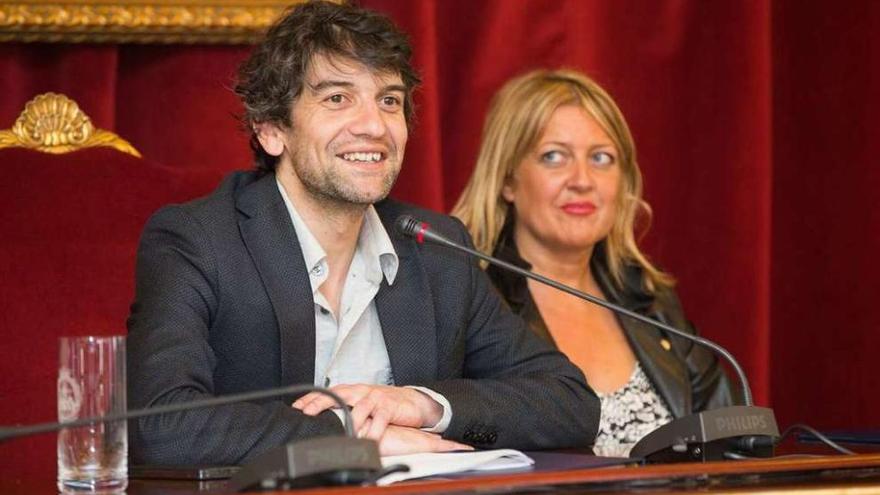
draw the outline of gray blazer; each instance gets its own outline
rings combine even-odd
[[[137,259],[135,299],[128,322],[129,407],[139,408],[313,381],[314,370],[315,325],[313,300],[308,276],[293,226],[272,176],[240,171],[227,177],[213,194],[186,204],[165,207],[152,216],[143,233]],[[458,242],[471,243],[463,226],[455,219],[388,200],[376,205],[400,259],[398,275],[392,287],[384,281],[375,299],[396,385],[422,385],[443,394],[451,403],[453,418],[443,437],[478,446],[531,449],[591,446],[598,427],[599,403],[578,369],[548,343],[527,330],[525,323],[506,308],[474,261],[445,248],[419,244],[396,233],[391,225],[400,214],[407,213],[430,223],[434,228]],[[140,419],[131,423],[130,437],[132,462],[156,464],[238,464],[274,446],[300,438],[341,433],[341,424],[331,411],[310,418],[289,407],[293,397],[259,403],[247,403]]]

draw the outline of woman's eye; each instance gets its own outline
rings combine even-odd
[[[611,153],[605,152],[596,152],[591,155],[592,161],[597,165],[602,167],[606,167],[610,166],[615,163],[615,157]]]
[[[545,163],[552,164],[558,164],[563,162],[565,158],[563,153],[557,150],[553,150],[542,153],[540,156],[541,161]]]

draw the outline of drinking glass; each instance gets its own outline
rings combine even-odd
[[[70,421],[92,417],[126,412],[125,336],[86,336],[82,337],[61,337],[59,346],[58,403],[58,421]],[[64,493],[119,493],[127,488],[127,421],[122,421],[100,422],[85,426],[60,430],[57,441],[58,489]]]

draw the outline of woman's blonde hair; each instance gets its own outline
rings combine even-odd
[[[643,268],[643,287],[653,294],[658,288],[671,286],[674,282],[671,277],[653,266],[637,245],[634,232],[636,221],[644,221],[645,230],[651,218],[650,206],[642,199],[642,178],[637,164],[635,147],[630,131],[622,114],[610,96],[596,82],[575,70],[535,70],[510,80],[494,97],[483,128],[482,143],[474,171],[451,214],[464,221],[479,251],[491,253],[495,248],[512,206],[501,195],[503,186],[526,156],[537,144],[546,125],[554,111],[562,105],[575,105],[587,111],[611,138],[618,151],[622,179],[617,197],[617,215],[606,241],[604,262],[618,288],[623,288],[623,269],[626,264],[636,264]]]

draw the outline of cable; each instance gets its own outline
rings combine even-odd
[[[819,440],[838,452],[845,455],[855,455],[856,453],[839,445],[815,429],[805,424],[798,423],[790,426],[785,430],[777,442],[777,445],[781,443],[785,438],[789,436],[792,431],[800,429],[809,433],[816,437]]]

